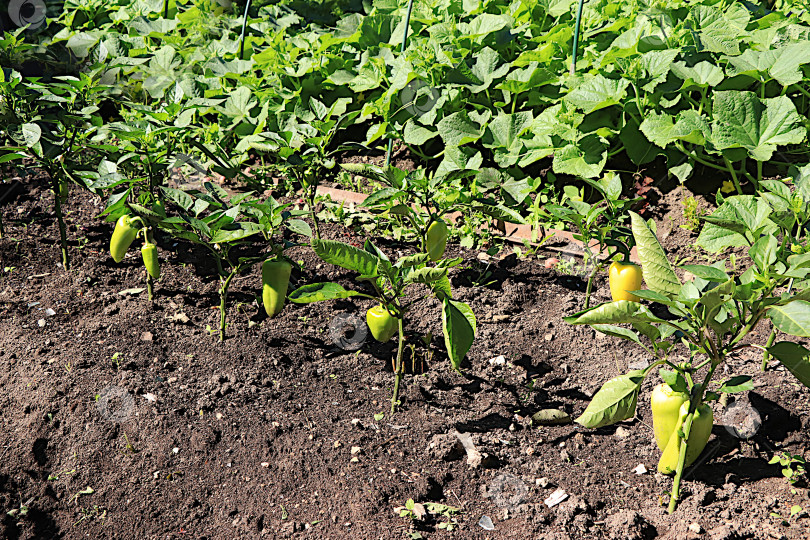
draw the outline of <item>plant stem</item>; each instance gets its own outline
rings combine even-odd
[[[305,193],[306,193],[307,203],[312,216],[314,230],[316,239],[320,240],[321,238],[319,226],[319,221],[316,214],[315,205],[315,199],[317,191],[318,182],[315,180],[307,186]]]
[[[585,304],[584,309],[588,309],[589,305],[593,282],[597,273],[604,267],[604,262],[597,262],[587,281],[586,291]],[[594,257],[597,261],[598,261],[598,258]]]
[[[738,194],[742,195],[743,193],[738,179],[735,171],[731,163],[725,155],[723,155],[723,159],[726,166],[731,175],[734,184]]]
[[[675,511],[679,497],[680,485],[685,464],[688,440],[694,417],[694,410],[687,415],[682,428],[684,434],[684,438],[680,447],[678,463],[675,476],[673,480],[673,486],[668,508],[668,513],[672,513]],[[677,437],[677,432],[672,436]]]
[[[155,301],[154,300],[154,280],[152,276],[147,272],[147,284],[148,300],[151,302]]]
[[[228,291],[231,281],[238,271],[238,268],[232,270],[230,274],[227,276],[222,284],[220,291],[220,342],[224,341],[225,337],[226,319],[226,304]]]
[[[70,262],[67,248],[66,227],[64,222],[59,194],[59,182],[58,177],[51,175],[52,191],[54,195],[54,209],[58,224],[60,237],[60,244],[62,256],[62,262],[65,269],[68,270]]]
[[[403,319],[399,316],[398,321],[399,338],[397,355],[395,365],[395,383],[393,393],[391,400],[391,416],[396,412],[396,408],[399,403],[399,397],[398,399],[400,385],[403,374],[403,365],[404,335],[404,328]]]
[[[2,211],[0,209],[0,239],[2,239],[4,234],[4,230],[3,221]]]

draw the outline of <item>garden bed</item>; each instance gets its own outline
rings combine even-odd
[[[255,300],[260,284],[258,269],[233,281],[227,341],[221,343],[205,329],[218,326],[217,279],[203,253],[184,245],[171,246],[153,306],[145,299],[141,261],[133,253],[116,266],[106,250],[112,227],[95,218],[104,206],[84,192],[72,194],[67,219],[74,268],[61,270],[50,195],[40,179],[27,179],[25,193],[4,209],[6,236],[0,242],[0,504],[2,538],[420,538],[789,538],[806,538],[810,521],[807,489],[788,485],[777,466],[766,464],[777,449],[806,455],[809,392],[775,363],[763,374],[758,353],[748,352],[727,360],[730,371],[754,376],[754,390],[740,396],[732,411],[756,410],[763,424],[745,441],[726,425],[748,421],[715,406],[714,435],[698,465],[686,471],[683,499],[675,514],[665,512],[671,480],[654,472],[659,454],[653,441],[648,402],[653,379],[644,383],[635,420],[591,431],[576,425],[532,426],[532,414],[554,408],[577,417],[606,378],[649,361],[642,349],[561,320],[583,304],[584,280],[546,268],[541,259],[496,258],[488,269],[475,252],[448,248],[466,261],[450,273],[455,297],[470,304],[478,318],[478,335],[459,374],[451,373],[441,341],[438,301],[429,298],[416,306],[406,328],[410,343],[432,331],[433,347],[416,347],[417,372],[405,376],[401,407],[394,417],[379,416],[390,408],[394,343],[380,344],[368,339],[357,352],[336,346],[331,333],[344,315],[362,316],[369,303],[363,300],[287,306],[274,320],[263,317]],[[331,280],[353,286],[355,275],[322,262],[303,246],[288,253],[304,265],[293,285]],[[666,195],[658,221],[665,249],[690,245],[690,233],[681,228],[680,192]],[[397,510],[408,501],[443,504],[420,519],[422,506],[403,518]],[[324,237],[360,243],[365,239],[345,229],[326,225]],[[382,240],[377,243],[387,252],[410,252],[413,247]],[[553,507],[544,502],[560,489],[568,496]],[[471,459],[460,440],[470,441],[480,455]],[[594,302],[609,299],[602,279]],[[770,329],[761,326],[753,338],[763,343]],[[790,517],[794,504],[804,509]]]

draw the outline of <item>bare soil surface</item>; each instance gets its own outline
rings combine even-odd
[[[764,373],[754,351],[728,360],[729,374],[753,374],[756,387],[724,410],[716,404],[713,437],[699,462],[687,471],[682,502],[674,515],[665,513],[671,479],[655,473],[659,454],[653,440],[648,399],[657,377],[647,378],[635,420],[592,431],[575,424],[532,426],[532,415],[543,409],[558,409],[575,418],[606,379],[650,361],[643,349],[561,321],[583,305],[584,280],[543,266],[549,251],[527,260],[509,256],[486,265],[475,252],[448,248],[466,262],[450,271],[455,296],[473,306],[480,331],[460,375],[451,371],[443,348],[438,301],[421,300],[407,324],[408,341],[415,344],[398,414],[389,418],[394,342],[383,344],[341,331],[346,317],[362,318],[369,305],[364,300],[288,306],[274,320],[264,317],[255,299],[261,287],[258,268],[234,281],[228,307],[228,339],[222,344],[205,327],[217,327],[218,283],[203,252],[159,238],[163,274],[152,306],[143,291],[144,273],[137,248],[117,265],[106,250],[113,225],[96,218],[104,203],[76,190],[70,195],[67,218],[74,267],[68,272],[59,266],[58,233],[51,210],[52,198],[40,178],[26,178],[17,196],[2,207],[6,228],[0,251],[0,538],[58,538],[474,538],[622,538],[810,538],[810,499],[805,485],[791,486],[768,460],[778,450],[807,456],[810,392],[776,363]],[[681,200],[689,194],[675,189],[658,201],[659,231],[669,229],[664,246],[681,256],[702,257],[690,247],[696,237],[682,226]],[[322,262],[305,247],[290,252],[303,263],[291,286],[333,279],[348,287],[361,286],[352,274]],[[365,238],[335,225],[326,225],[324,236],[360,244]],[[378,244],[392,254],[412,252],[412,247],[379,239]],[[409,499],[422,504],[404,518],[398,510]],[[608,300],[607,284],[599,282],[594,302]],[[752,338],[763,343],[771,328],[762,326]],[[429,331],[435,337],[428,348],[419,339]],[[556,492],[564,501],[548,505]],[[804,509],[791,517],[794,504]]]

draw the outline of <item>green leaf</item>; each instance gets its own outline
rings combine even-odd
[[[705,265],[681,265],[680,268],[691,273],[695,276],[709,281],[724,282],[728,280],[729,276],[724,272],[718,268]]]
[[[630,83],[628,80],[622,78],[618,79],[609,79],[602,75],[598,74],[582,83],[566,95],[564,99],[581,109],[587,114],[603,108],[622,103],[626,94],[626,90]]]
[[[780,331],[790,335],[802,337],[810,337],[810,302],[803,300],[795,300],[781,306],[777,305],[768,309],[767,316]]]
[[[810,388],[810,350],[798,344],[790,342],[780,342],[768,348],[768,352],[781,363],[800,381],[807,387]]]
[[[600,389],[594,396],[584,412],[574,421],[587,428],[597,428],[616,423],[634,416],[637,402],[638,394],[646,373],[644,370],[636,370],[609,380]]]
[[[376,276],[377,269],[379,258],[365,251],[350,245],[336,241],[326,240],[313,240],[312,246],[316,254],[324,261],[358,273],[364,276]]]
[[[675,296],[680,292],[681,284],[673,270],[657,238],[643,219],[637,213],[630,211],[631,227],[636,243],[638,255],[641,264],[644,281],[650,290],[668,296]]]
[[[262,230],[261,226],[255,223],[245,222],[238,224],[238,227],[233,229],[218,229],[211,234],[211,243],[229,243],[244,239],[256,234]]]
[[[309,224],[303,220],[297,219],[291,219],[286,222],[287,229],[295,233],[308,237],[312,238],[312,230]]]
[[[483,134],[483,128],[476,122],[469,117],[466,111],[459,111],[445,117],[438,123],[439,135],[448,147],[464,145],[465,144],[478,141]]]
[[[575,143],[569,144],[555,152],[552,164],[554,172],[558,174],[566,174],[588,178],[593,178],[600,175],[606,163],[608,146],[605,140],[596,134],[590,134],[580,139]]]
[[[746,149],[750,157],[761,162],[769,161],[779,145],[798,144],[805,140],[806,130],[792,100],[787,96],[782,96],[761,100],[751,91],[715,91],[713,99],[712,141],[719,150],[738,148]]]
[[[404,280],[405,283],[417,283],[430,284],[439,280],[443,277],[447,275],[447,268],[427,267],[422,267],[407,274]]]
[[[665,149],[670,143],[681,140],[695,144],[704,144],[706,138],[710,133],[710,127],[706,118],[695,110],[688,109],[679,113],[677,118],[665,113],[658,114],[654,111],[650,111],[640,125],[640,129],[651,143]]]
[[[614,325],[604,324],[593,324],[592,327],[596,330],[609,336],[615,337],[641,344],[638,334],[628,329]]]
[[[777,259],[778,242],[775,236],[770,235],[759,238],[751,247],[747,252],[756,265],[759,270],[764,273]]]
[[[289,298],[291,302],[304,304],[322,301],[347,298],[363,294],[356,291],[347,290],[338,284],[334,283],[315,283],[305,285],[290,293]]]
[[[462,361],[472,345],[476,331],[476,321],[472,309],[464,303],[445,298],[443,302],[442,321],[446,348],[453,369],[459,372]]]
[[[589,325],[600,324],[612,325],[610,324],[634,323],[638,322],[645,323],[657,323],[663,321],[659,318],[654,316],[647,307],[639,303],[625,300],[605,303],[580,313],[567,317],[563,319],[570,324],[579,325],[585,324]]]
[[[177,189],[165,187],[161,187],[164,196],[176,204],[184,210],[188,210],[194,203],[193,197],[183,191]]]
[[[392,200],[404,195],[404,192],[395,188],[387,187],[374,192],[370,195],[361,203],[360,207],[372,207],[386,204]]]
[[[738,393],[753,390],[754,386],[752,381],[752,377],[745,375],[742,375],[733,377],[727,381],[723,382],[717,392],[726,393]]]

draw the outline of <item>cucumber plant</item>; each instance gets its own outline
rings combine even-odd
[[[472,309],[465,303],[453,299],[448,273],[448,269],[460,263],[462,259],[442,259],[434,266],[427,266],[428,255],[423,253],[402,257],[393,263],[384,252],[367,240],[363,249],[339,242],[328,240],[313,240],[312,246],[316,254],[324,261],[360,274],[357,280],[368,282],[371,290],[364,292],[346,289],[336,283],[314,283],[305,285],[290,293],[289,300],[296,303],[306,303],[355,297],[372,299],[396,321],[398,344],[394,365],[395,381],[391,402],[391,415],[399,404],[399,390],[404,371],[403,354],[405,343],[404,323],[409,312],[417,302],[433,294],[442,304],[442,325],[446,349],[453,370],[460,371],[462,361],[472,344],[476,331],[476,320]],[[428,288],[428,294],[415,300],[406,299],[405,292],[410,286],[420,284]],[[380,336],[389,338],[388,329],[384,329]]]

